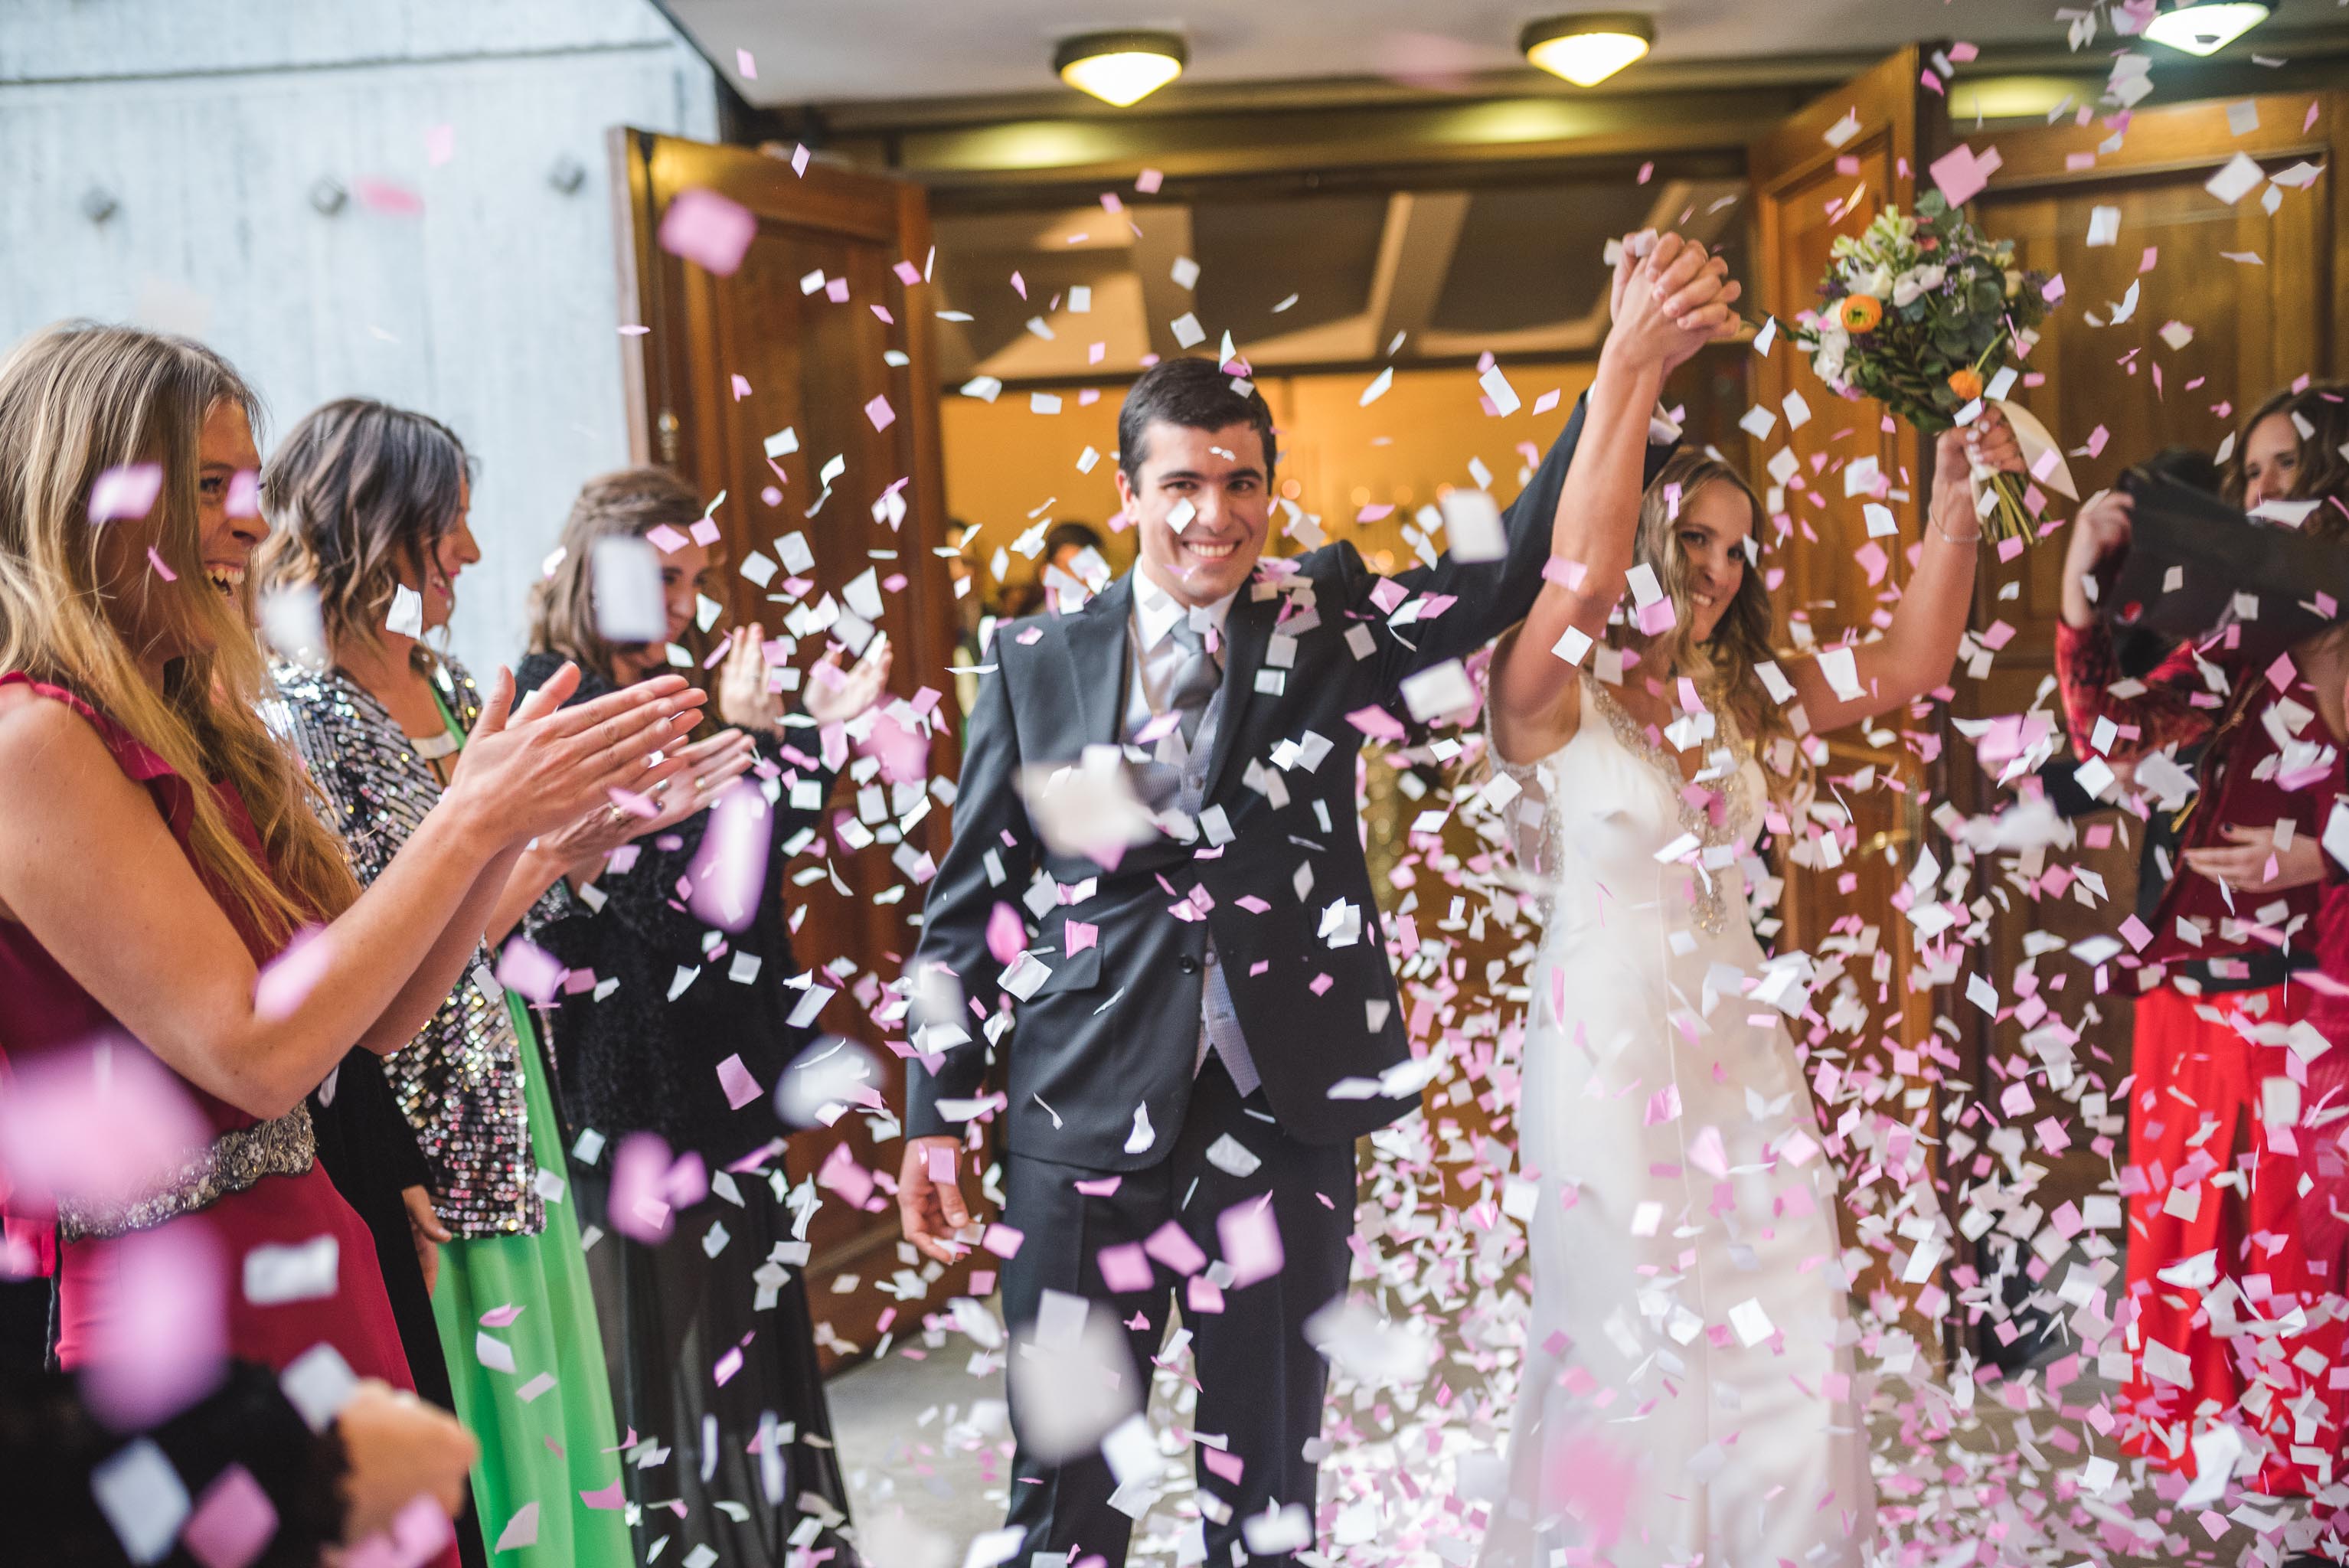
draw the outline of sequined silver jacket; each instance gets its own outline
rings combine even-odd
[[[527,1119],[520,1037],[493,974],[494,959],[484,944],[474,964],[415,1039],[384,1059],[384,1072],[430,1167],[432,1201],[442,1222],[460,1239],[538,1233],[545,1223]],[[326,799],[329,822],[342,836],[361,884],[373,882],[442,794],[440,779],[376,697],[337,670],[321,674],[279,660],[271,666],[280,696],[264,710],[271,727],[296,747]],[[442,697],[461,726],[470,729],[481,710],[479,688],[462,666],[447,660],[437,676]]]

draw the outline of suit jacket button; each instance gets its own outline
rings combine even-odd
[[[1178,966],[1181,972],[1187,975],[1197,973],[1202,966],[1196,958],[1185,954],[1179,961]]]

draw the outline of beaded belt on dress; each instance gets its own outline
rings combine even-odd
[[[207,1147],[174,1171],[159,1188],[124,1202],[104,1206],[67,1202],[58,1204],[58,1234],[66,1242],[111,1238],[156,1226],[200,1210],[223,1197],[247,1190],[267,1176],[305,1174],[315,1164],[316,1142],[307,1106],[304,1103],[285,1116],[218,1135]]]

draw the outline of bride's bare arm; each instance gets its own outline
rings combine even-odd
[[[1785,672],[1814,729],[1823,733],[1874,717],[1903,706],[1948,681],[1971,609],[1982,530],[1970,483],[1970,459],[1978,454],[1990,466],[2018,472],[2023,470],[2019,444],[1994,407],[1966,430],[1943,432],[1937,442],[1934,486],[1920,558],[1883,637],[1851,648],[1851,684],[1839,692],[1817,654],[1788,661]]]
[[[1595,640],[1623,590],[1633,559],[1650,418],[1668,369],[1705,341],[1734,328],[1738,284],[1722,283],[1725,263],[1668,232],[1643,259],[1626,245],[1614,282],[1615,316],[1587,402],[1584,430],[1560,492],[1552,529],[1552,569],[1524,624],[1496,652],[1490,678],[1495,731],[1505,755],[1526,756],[1554,748],[1571,737],[1578,722],[1575,668],[1552,651],[1571,628]]]

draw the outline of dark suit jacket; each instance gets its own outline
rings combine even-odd
[[[1375,705],[1402,717],[1399,687],[1405,677],[1475,652],[1526,614],[1540,587],[1557,502],[1584,417],[1580,407],[1506,517],[1506,557],[1475,563],[1444,558],[1382,580],[1342,541],[1297,558],[1288,594],[1261,568],[1232,604],[1225,634],[1225,707],[1214,744],[1203,810],[1221,806],[1235,837],[1220,849],[1163,839],[1130,851],[1113,872],[1041,843],[1018,787],[1023,767],[1075,763],[1086,747],[1122,740],[1133,588],[1122,577],[1074,614],[1030,617],[998,627],[966,741],[951,846],[928,892],[912,973],[940,965],[990,1014],[1005,993],[985,934],[995,904],[1010,903],[1027,920],[1030,946],[1051,975],[1017,1010],[1016,1026],[991,1047],[968,1007],[957,1021],[972,1039],[908,1065],[907,1135],[955,1133],[937,1101],[1005,1091],[1007,1147],[1022,1155],[1101,1171],[1143,1170],[1164,1156],[1186,1109],[1200,1026],[1204,956],[1211,933],[1247,1045],[1279,1125],[1308,1144],[1347,1142],[1401,1116],[1418,1098],[1330,1099],[1340,1079],[1373,1078],[1410,1057],[1405,1025],[1359,838],[1355,760],[1365,736],[1347,716]],[[1097,877],[1094,895],[1034,920],[1020,901],[1038,868],[1064,886]],[[1319,935],[1325,910],[1339,900],[1352,904],[1361,934],[1347,946]],[[1275,767],[1274,748],[1312,735],[1329,743],[1314,766]],[[1397,627],[1371,594],[1388,581],[1387,602],[1434,612]],[[1069,957],[1064,926],[1071,918],[1098,927],[1097,943]],[[1127,1152],[1139,1106],[1156,1136],[1148,1147]],[[1310,603],[1311,619],[1291,611],[1276,650],[1275,624],[1289,602]],[[1204,901],[1204,920],[1171,913]],[[1670,449],[1650,449],[1651,476]]]

